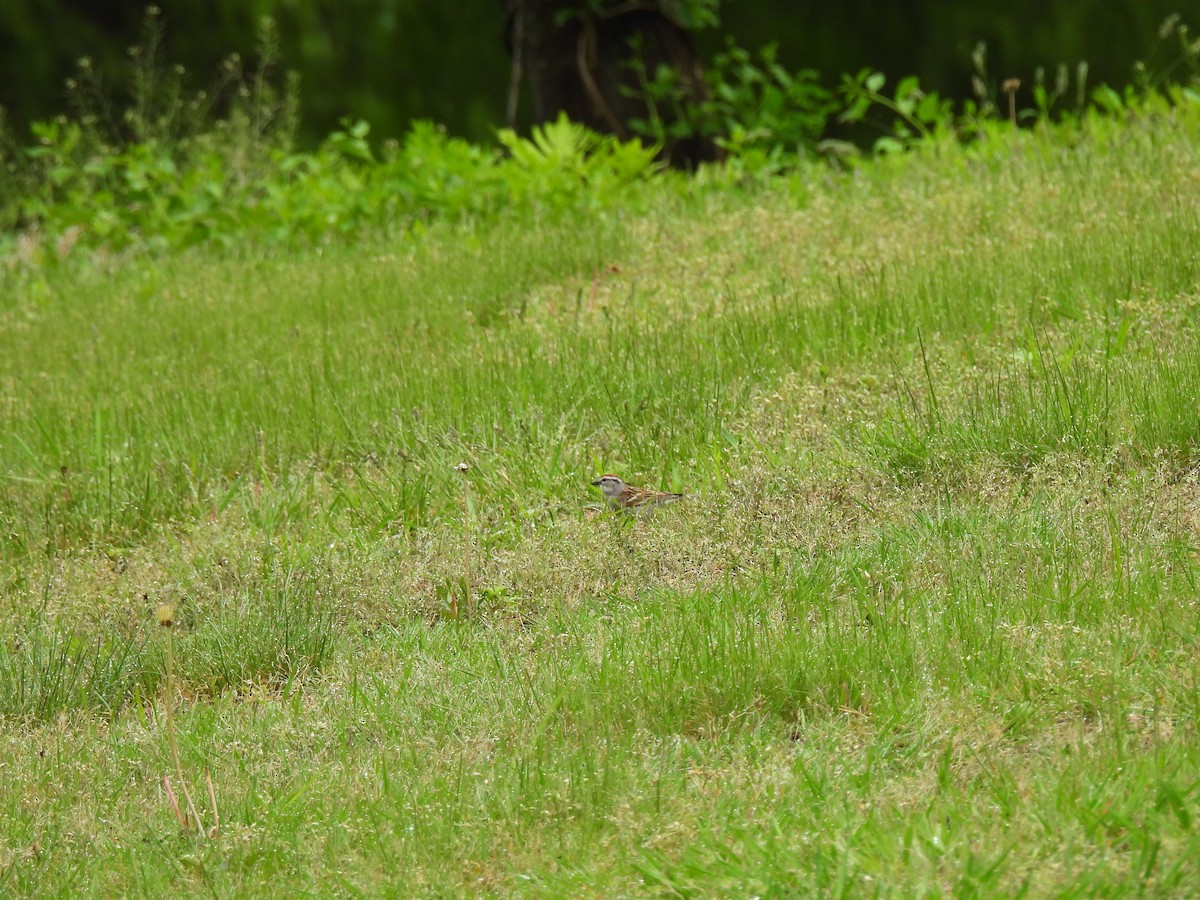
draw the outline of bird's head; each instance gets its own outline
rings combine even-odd
[[[625,488],[625,484],[622,479],[617,476],[610,474],[605,474],[591,484],[600,488],[604,494],[606,498],[612,499],[619,495]]]

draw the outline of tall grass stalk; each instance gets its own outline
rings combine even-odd
[[[195,807],[184,777],[177,744],[175,715],[174,646],[174,608],[168,604],[160,604],[156,611],[156,617],[159,625],[166,629],[165,687],[166,694],[165,719],[169,747],[177,782],[185,797],[187,814],[199,835],[205,836],[204,825]],[[182,829],[186,831],[189,826],[188,820],[180,809],[168,776],[164,776],[163,784],[170,803]],[[214,797],[213,808],[215,813],[216,806]],[[212,796],[211,782],[208,787]]]
[[[474,620],[474,594],[471,575],[472,567],[471,562],[474,551],[475,509],[468,476],[471,467],[465,463],[459,463],[455,468],[462,476],[464,536],[463,559],[463,577],[465,614],[468,619]],[[452,615],[457,619],[457,605],[452,608]]]

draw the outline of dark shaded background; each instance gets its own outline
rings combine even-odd
[[[411,118],[433,118],[461,136],[483,141],[503,121],[509,69],[503,36],[503,12],[497,0],[165,0],[160,4],[165,30],[164,60],[186,66],[189,86],[199,89],[216,83],[220,62],[233,51],[252,61],[258,20],[269,13],[277,21],[283,65],[301,75],[302,141],[313,144],[346,116],[369,120],[377,137],[400,136]],[[916,73],[924,86],[955,97],[970,96],[971,52],[978,40],[987,42],[991,82],[1015,75],[1030,84],[1035,68],[1044,65],[1051,80],[1057,64],[1089,61],[1090,83],[1128,84],[1137,59],[1167,64],[1174,48],[1157,40],[1158,27],[1166,16],[1182,9],[1179,0],[982,0],[973,3],[948,0],[839,0],[728,0],[721,9],[721,28],[696,35],[705,58],[722,46],[727,35],[751,49],[775,40],[785,66],[816,69],[830,87],[840,74],[871,66],[894,78]],[[145,18],[145,3],[120,0],[0,0],[0,105],[6,109],[9,134],[24,137],[30,120],[49,117],[69,108],[64,84],[81,56],[90,56],[112,89],[119,94],[130,70],[127,48],[139,41]]]

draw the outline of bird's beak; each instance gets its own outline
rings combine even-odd
[[[594,486],[600,486],[601,483],[599,479],[590,483]]]

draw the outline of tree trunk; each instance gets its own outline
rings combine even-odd
[[[652,80],[661,64],[675,71],[683,104],[696,103],[708,96],[703,72],[688,30],[664,13],[656,0],[634,0],[597,9],[587,0],[501,0],[506,6],[508,45],[514,62],[509,98],[509,125],[514,122],[521,79],[527,84],[536,124],[553,120],[560,112],[598,132],[612,134],[624,140],[633,136],[630,121],[650,118],[639,71]],[[659,155],[673,166],[689,167],[721,157],[719,149],[710,137],[692,136],[668,140]],[[668,129],[674,118],[672,109],[656,110]]]

